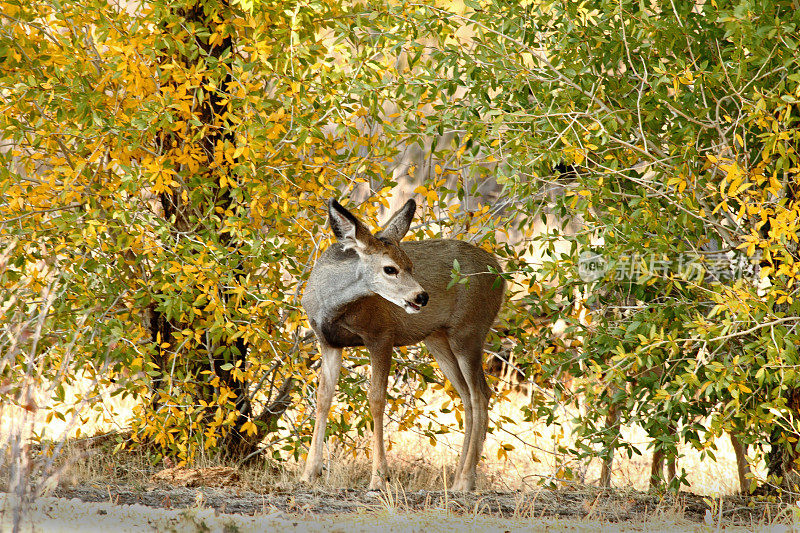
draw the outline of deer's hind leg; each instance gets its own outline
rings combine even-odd
[[[468,446],[462,451],[463,459],[461,470],[457,471],[452,490],[469,491],[474,490],[476,485],[476,468],[481,456],[488,425],[488,407],[491,391],[486,381],[483,366],[483,344],[487,331],[479,332],[467,328],[448,331],[448,341],[469,392],[469,401],[471,405],[472,417]]]
[[[455,481],[459,479],[465,462],[466,452],[469,447],[473,424],[473,414],[470,390],[450,346],[447,336],[443,331],[437,331],[425,338],[425,343],[447,379],[452,384],[462,401],[465,415],[464,420],[464,437],[458,465],[455,471]]]
[[[332,347],[320,342],[321,368],[319,372],[317,395],[316,416],[311,444],[301,481],[310,483],[321,474],[323,463],[323,449],[328,417],[339,376],[342,363],[342,349]]]

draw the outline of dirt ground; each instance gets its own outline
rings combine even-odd
[[[287,516],[314,517],[353,515],[390,510],[397,513],[444,511],[452,515],[523,519],[531,518],[596,520],[607,523],[645,523],[657,516],[668,515],[675,519],[697,524],[752,527],[761,524],[772,524],[786,513],[786,507],[737,497],[727,497],[714,501],[690,494],[682,494],[677,497],[647,493],[593,490],[544,490],[534,493],[506,493],[496,492],[452,493],[428,491],[406,492],[401,491],[384,493],[350,489],[327,491],[297,488],[276,488],[267,494],[238,490],[234,487],[218,488],[205,487],[197,488],[158,486],[141,487],[119,486],[77,486],[57,488],[51,496],[88,502],[107,502],[117,505],[140,505],[164,509],[209,508],[218,513],[248,515],[283,513]]]
[[[199,467],[155,466],[146,453],[115,453],[93,442],[91,447],[82,442],[72,443],[59,459],[62,470],[50,483],[36,482],[34,486],[51,488],[36,498],[26,515],[31,531],[65,532],[78,531],[183,531],[192,533],[203,531],[369,532],[392,533],[465,530],[473,533],[523,531],[703,531],[795,531],[800,521],[800,506],[737,496],[709,497],[690,493],[646,492],[629,489],[606,490],[584,485],[565,485],[557,490],[533,487],[523,491],[480,490],[470,494],[433,489],[442,486],[433,465],[397,464],[394,472],[414,472],[418,475],[394,480],[389,491],[379,492],[340,487],[365,486],[369,477],[369,461],[331,459],[329,478],[312,488],[296,482],[299,476],[297,465],[267,462],[243,467],[215,464]],[[8,472],[0,470],[0,510],[0,532],[12,529],[21,507]],[[492,473],[490,486],[498,486],[497,473]]]

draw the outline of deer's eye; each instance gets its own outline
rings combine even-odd
[[[397,275],[398,273],[398,269],[392,266],[387,266],[383,268],[385,274],[390,275]]]

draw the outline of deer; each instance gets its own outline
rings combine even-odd
[[[400,242],[408,231],[416,210],[416,202],[411,198],[392,215],[382,230],[372,234],[364,223],[332,198],[327,204],[329,223],[336,241],[321,254],[312,268],[301,301],[320,348],[321,365],[319,370],[314,428],[301,482],[311,484],[322,474],[324,441],[329,413],[340,373],[344,348],[367,347],[371,371],[368,394],[369,409],[372,420],[372,463],[369,491],[385,490],[389,475],[384,444],[384,413],[393,348],[424,343],[464,404],[464,435],[461,452],[451,486],[454,491],[475,491],[477,465],[480,459],[488,427],[488,409],[491,392],[483,370],[483,348],[486,337],[498,314],[505,293],[505,283],[499,263],[493,254],[469,243],[453,239],[435,239]],[[460,275],[467,278],[467,283],[451,283],[454,261],[458,262]]]

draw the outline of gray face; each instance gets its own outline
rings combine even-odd
[[[421,307],[427,303],[427,295],[422,287],[413,277],[412,271],[413,265],[405,253],[395,244],[387,244],[381,249],[376,250],[371,253],[359,254],[363,274],[373,292],[404,309],[407,313],[416,313],[421,311]]]
[[[332,200],[329,210],[331,225],[336,236],[345,249],[351,249],[356,252],[359,258],[358,272],[370,291],[399,306],[409,313],[418,313],[428,300],[428,295],[412,274],[413,266],[410,259],[400,248],[398,243],[408,230],[416,206],[411,200],[390,219],[383,231],[373,236],[358,219],[336,202]]]

